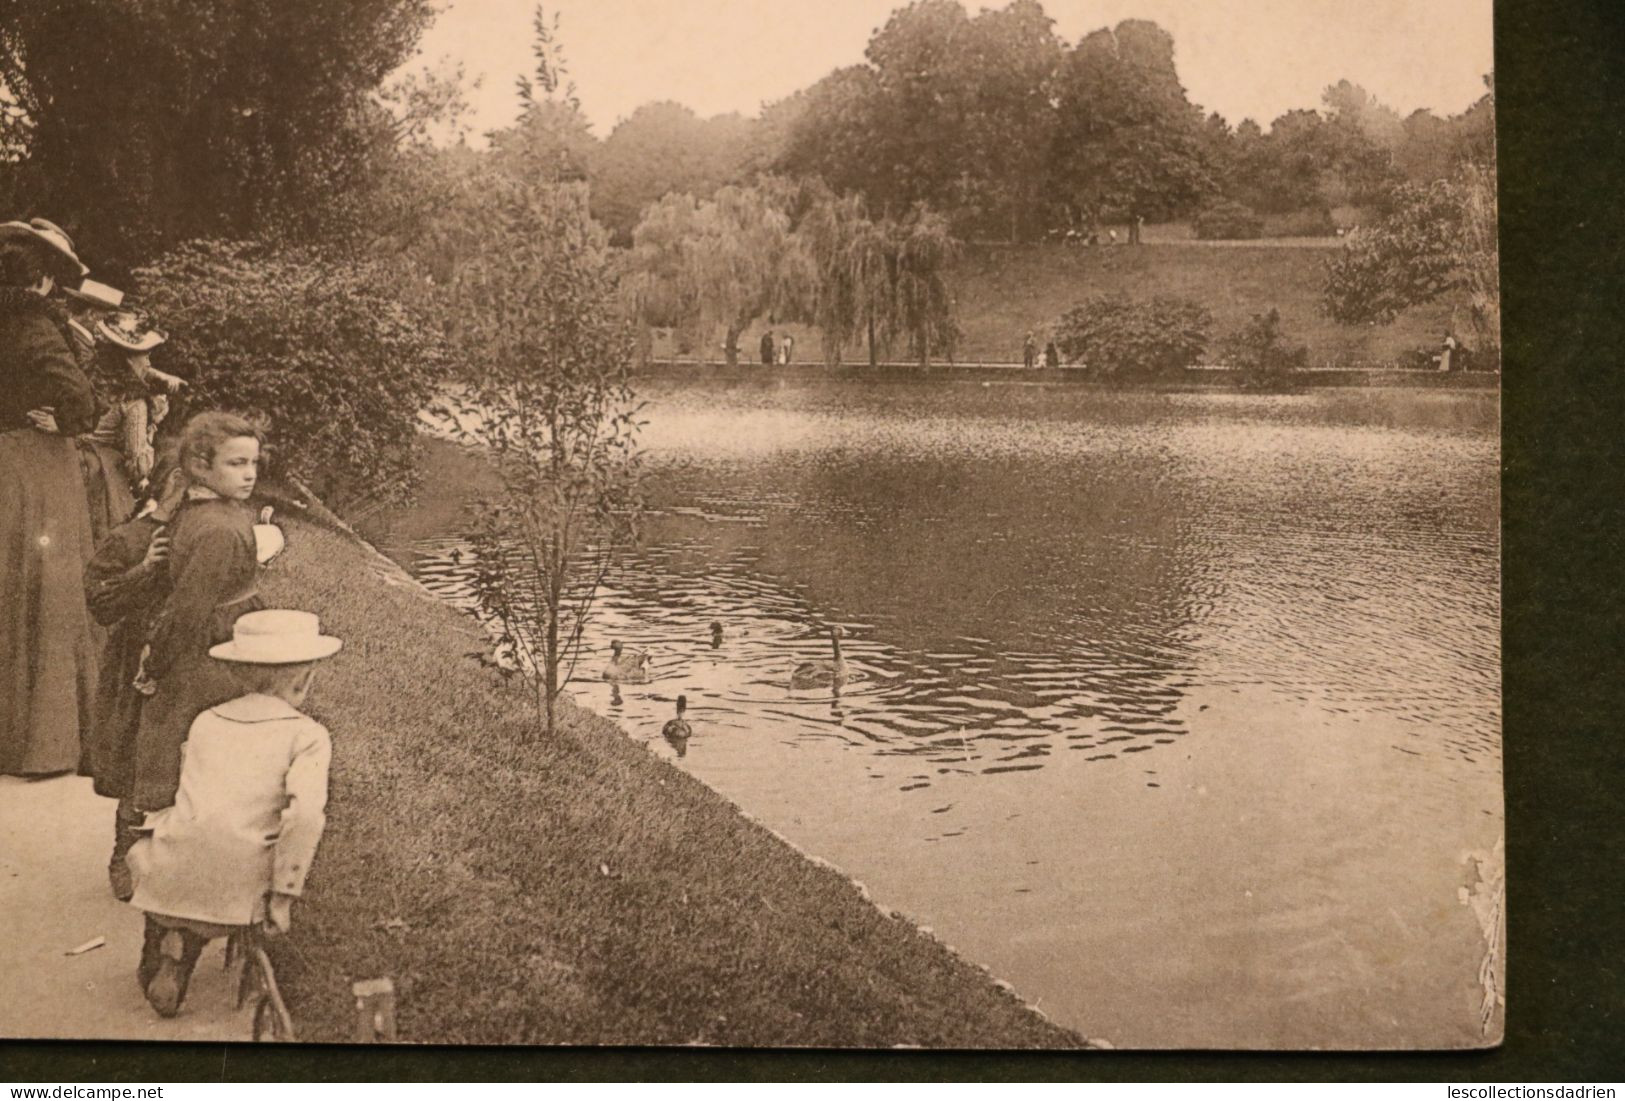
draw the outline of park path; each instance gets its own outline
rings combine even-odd
[[[105,870],[112,832],[113,802],[93,794],[90,779],[67,776],[31,782],[0,776],[0,1038],[89,1038],[178,1041],[240,1041],[250,1039],[251,1012],[233,1010],[234,987],[223,967],[223,941],[214,942],[204,953],[179,1016],[166,1021],[151,1011],[135,981],[143,925],[141,913],[112,898]],[[75,957],[65,952],[98,936],[107,938],[104,946]]]

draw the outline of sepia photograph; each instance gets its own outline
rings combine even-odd
[[[980,1050],[1434,1051],[1496,1048],[1508,1013],[1501,639],[1501,320],[1492,0],[306,0],[0,0],[0,1040]]]

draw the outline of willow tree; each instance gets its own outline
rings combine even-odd
[[[634,232],[634,247],[623,271],[632,305],[643,304],[638,320],[649,326],[666,306],[683,309],[700,325],[723,328],[725,357],[730,366],[738,363],[738,339],[759,317],[799,315],[812,279],[811,264],[791,230],[791,221],[781,202],[760,187],[724,187],[711,199],[697,204],[690,196],[669,195],[650,207]]]
[[[959,335],[954,298],[946,274],[961,250],[944,216],[918,203],[892,233],[894,256],[893,310],[897,329],[908,337],[910,349],[922,368],[928,367],[933,351],[953,356]]]

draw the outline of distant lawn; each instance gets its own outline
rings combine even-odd
[[[1118,292],[1141,298],[1164,294],[1191,298],[1213,311],[1216,337],[1238,328],[1253,314],[1278,308],[1287,337],[1309,346],[1311,366],[1383,366],[1419,347],[1438,345],[1452,312],[1448,303],[1412,310],[1387,327],[1338,325],[1318,312],[1324,265],[1333,250],[1299,238],[1278,247],[1249,243],[1239,246],[1167,240],[1139,246],[1083,248],[1049,245],[976,250],[961,262],[956,282],[964,339],[960,360],[1019,360],[1023,335],[1027,328],[1043,334],[1060,315],[1091,295]]]
[[[333,730],[335,747],[329,825],[290,938],[276,949],[277,965],[303,1040],[342,1041],[352,1029],[352,981],[389,975],[398,987],[400,1038],[429,1043],[647,1044],[1076,1047],[1081,1039],[1030,1012],[983,973],[907,923],[880,914],[844,877],[808,861],[687,774],[654,757],[602,718],[571,708],[563,734],[526,742],[525,699],[464,654],[483,645],[470,621],[412,587],[386,583],[362,544],[323,525],[287,518],[289,548],[264,585],[270,604],[314,610],[346,646],[317,682],[311,711]]]
[[[1214,312],[1216,339],[1244,324],[1252,314],[1279,309],[1287,337],[1309,346],[1311,366],[1387,367],[1421,346],[1435,352],[1453,312],[1449,301],[1411,310],[1389,326],[1342,326],[1331,321],[1318,310],[1325,265],[1338,239],[1288,238],[1270,242],[1199,242],[1191,240],[1188,225],[1146,226],[1144,246],[1071,247],[1056,244],[970,247],[953,276],[965,338],[957,356],[960,361],[1020,362],[1025,330],[1043,335],[1061,314],[1092,294],[1118,292],[1136,296],[1171,294],[1193,298]],[[774,332],[794,334],[796,361],[806,363],[823,361],[818,332],[806,326],[774,324]],[[741,338],[741,361],[758,362],[760,336],[770,326],[764,320]],[[656,341],[656,356],[671,356],[675,349],[668,338]],[[720,360],[721,343],[689,354]],[[866,362],[866,352],[856,347],[845,352],[846,362]],[[898,347],[893,358],[906,358]]]

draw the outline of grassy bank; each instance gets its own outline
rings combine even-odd
[[[324,524],[288,519],[289,548],[264,585],[270,604],[314,610],[347,645],[317,683],[310,710],[334,731],[335,748],[328,830],[278,967],[304,1039],[341,1041],[350,1035],[352,981],[389,975],[398,987],[401,1038],[434,1043],[1027,1046],[1076,1047],[1080,1038],[1030,1012],[984,974],[908,924],[881,914],[843,876],[810,862],[689,776],[645,752],[605,720],[571,707],[561,735],[527,740],[525,697],[464,654],[482,647],[473,624],[409,584],[390,581],[367,546]]]
[[[1308,346],[1312,367],[1383,367],[1422,347],[1435,352],[1445,329],[1451,325],[1453,303],[1446,301],[1407,311],[1389,326],[1337,325],[1320,312],[1319,299],[1333,245],[1315,241],[1249,242],[1233,248],[1220,243],[1157,239],[1149,232],[1146,246],[1081,248],[1049,244],[969,248],[951,275],[964,337],[956,357],[963,362],[1020,362],[1025,331],[1044,334],[1061,314],[1093,295],[1116,292],[1142,298],[1168,294],[1193,299],[1213,311],[1215,340],[1245,324],[1252,315],[1278,308],[1287,337]],[[774,332],[795,334],[797,362],[823,362],[818,332],[805,326],[777,324]],[[741,338],[741,360],[758,362],[758,342],[768,324],[764,319]],[[655,342],[657,358],[674,353],[670,339]],[[693,350],[702,358],[720,358],[719,346]],[[852,348],[845,360],[868,362],[864,351]]]

